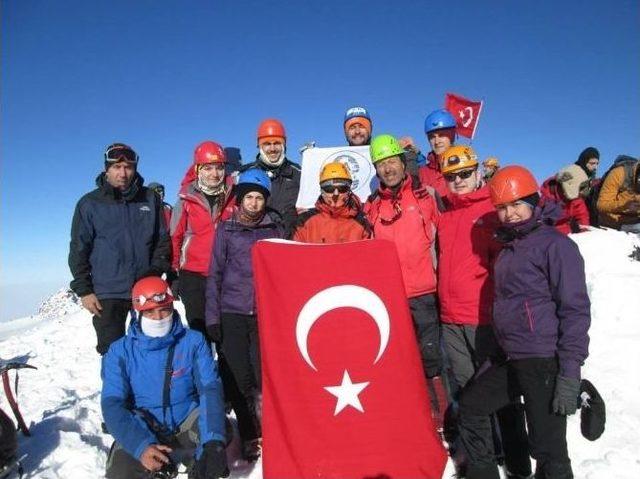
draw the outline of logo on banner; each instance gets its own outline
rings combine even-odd
[[[378,329],[380,339],[378,353],[373,361],[374,365],[381,359],[389,342],[390,330],[390,323],[388,310],[378,295],[366,288],[354,285],[342,285],[328,288],[317,293],[305,303],[298,316],[296,324],[296,341],[300,354],[309,367],[316,371],[318,371],[309,353],[307,344],[309,333],[319,318],[328,312],[337,308],[350,307],[361,310],[369,315],[376,325]],[[363,413],[364,410],[358,396],[370,383],[369,382],[353,383],[347,370],[345,368],[341,384],[337,386],[327,386],[323,388],[336,397],[337,401],[334,416],[341,412],[345,407],[350,406]]]
[[[365,180],[371,178],[372,172],[372,167],[370,161],[362,155],[358,153],[346,150],[342,150],[334,153],[324,159],[321,165],[321,169],[328,163],[335,162],[339,162],[346,165],[351,173],[352,181],[351,190],[354,191],[358,190],[361,180]]]

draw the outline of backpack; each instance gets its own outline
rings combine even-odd
[[[6,413],[0,408],[0,472],[7,466],[11,464],[15,458],[17,451],[17,432],[14,423]]]
[[[598,202],[601,188],[610,172],[615,168],[622,166],[624,167],[624,178],[622,183],[620,186],[618,191],[624,191],[631,190],[633,187],[634,180],[633,176],[635,167],[640,160],[636,158],[626,155],[618,155],[611,166],[602,177],[597,185],[593,187],[593,189],[590,195],[591,200],[588,205],[590,210],[593,208],[595,210]]]

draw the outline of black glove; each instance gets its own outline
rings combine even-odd
[[[179,277],[177,271],[171,271],[167,273],[167,278],[166,280],[173,294],[175,300],[179,300]]]
[[[576,412],[578,405],[578,397],[580,393],[580,380],[575,378],[571,378],[558,375],[556,378],[556,385],[552,405],[554,413],[564,415],[571,415]]]
[[[211,342],[218,343],[222,340],[221,339],[222,336],[220,324],[211,324],[213,325],[208,325],[206,328],[207,334]]]
[[[223,443],[219,441],[210,441],[205,444],[203,448],[203,453],[200,459],[195,463],[195,473],[197,479],[215,479],[228,477],[230,473],[227,463],[225,447]]]

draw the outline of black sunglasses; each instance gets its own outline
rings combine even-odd
[[[106,149],[104,156],[106,161],[112,163],[123,161],[136,164],[138,161],[138,155],[129,146],[122,144],[113,144]]]
[[[321,190],[326,193],[333,193],[336,189],[340,194],[347,193],[350,189],[350,185],[346,184],[332,185],[334,184],[329,184],[321,186]]]
[[[476,172],[475,168],[470,170],[465,170],[449,173],[443,175],[446,181],[450,182],[454,182],[456,179],[456,177],[461,177],[459,178],[463,180],[467,179],[472,176],[472,174]]]

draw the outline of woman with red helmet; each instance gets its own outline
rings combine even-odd
[[[194,151],[193,162],[188,169],[182,182],[178,200],[173,211],[171,229],[171,237],[173,249],[172,268],[178,276],[178,282],[172,284],[184,303],[187,321],[190,327],[199,331],[206,335],[204,320],[205,316],[205,288],[215,236],[215,231],[219,222],[232,216],[234,208],[231,192],[231,180],[225,176],[226,155],[222,145],[212,141],[206,141],[199,144]]]
[[[490,194],[501,224],[497,237],[504,245],[496,260],[494,269],[495,295],[493,306],[493,324],[497,339],[508,358],[502,363],[493,365],[463,390],[460,400],[459,435],[468,455],[469,462],[466,477],[470,479],[499,478],[491,441],[482,438],[490,437],[489,415],[521,395],[524,399],[531,455],[536,461],[536,478],[573,478],[566,442],[566,416],[576,412],[580,387],[580,369],[588,354],[590,315],[590,304],[585,282],[584,263],[576,244],[551,226],[560,209],[555,203],[540,204],[537,181],[528,170],[520,166],[508,166],[496,172],[489,184]]]
[[[133,286],[131,303],[140,316],[132,319],[127,334],[112,344],[103,361],[103,385],[101,401],[102,411],[106,426],[115,440],[107,461],[106,478],[128,479],[134,477],[150,477],[150,473],[174,470],[179,461],[193,467],[194,477],[219,478],[228,475],[225,448],[225,419],[221,385],[216,365],[205,338],[198,332],[184,328],[179,315],[173,308],[174,297],[167,283],[159,277],[144,277]]]

